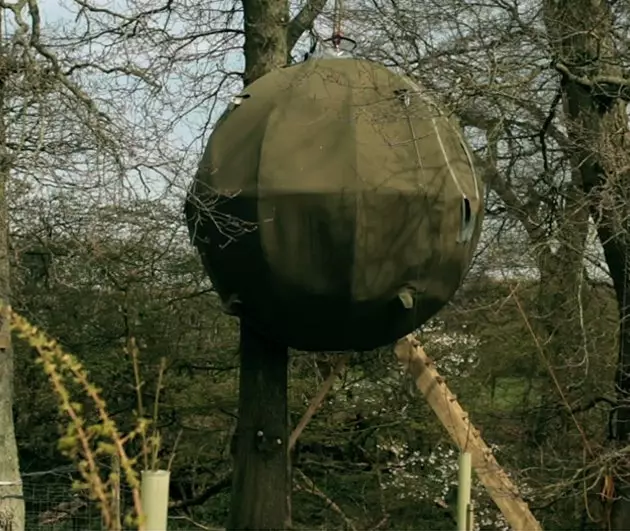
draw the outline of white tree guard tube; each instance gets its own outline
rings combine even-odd
[[[473,531],[471,496],[472,477],[471,456],[469,452],[462,452],[459,457],[458,478],[458,495],[457,518],[457,531]]]
[[[144,529],[147,531],[167,531],[170,472],[166,470],[144,470],[141,474],[141,498],[144,515]]]

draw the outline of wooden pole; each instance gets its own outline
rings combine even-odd
[[[490,449],[470,421],[468,415],[459,404],[455,396],[449,389],[415,337],[409,335],[397,342],[394,350],[398,359],[414,378],[416,385],[455,443],[461,451],[469,452],[471,456],[472,466],[480,480],[512,529],[516,531],[543,531],[541,527],[520,495],[518,490],[497,462]]]
[[[289,451],[288,386],[288,348],[264,337],[241,320],[239,404],[239,417],[232,447],[234,461],[230,516],[227,531],[255,530],[284,530],[290,526],[290,498],[291,492]]]

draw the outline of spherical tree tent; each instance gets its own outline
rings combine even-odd
[[[475,171],[470,151],[456,122],[420,86],[377,63],[352,58],[316,57],[295,65],[277,69],[251,83],[233,101],[211,134],[186,202],[186,214],[190,235],[226,311],[241,320],[241,368],[238,424],[233,445],[235,464],[229,529],[279,529],[288,527],[290,488],[288,426],[286,397],[288,347],[308,351],[363,351],[390,344],[419,328],[448,303],[463,280],[480,236],[483,206],[483,187]]]
[[[210,276],[227,309],[274,340],[301,350],[367,350],[392,342],[422,325],[449,301],[463,278],[479,236],[483,198],[469,150],[457,125],[416,85],[379,64],[359,59],[314,59],[270,73],[247,87],[217,125],[205,150],[187,206],[190,231]],[[229,229],[250,226],[235,238]]]

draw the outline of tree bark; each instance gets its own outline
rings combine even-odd
[[[14,361],[7,307],[5,306],[0,313],[0,531],[23,531],[25,527],[25,517],[24,504],[13,418],[13,379]],[[0,73],[0,300],[5,305],[10,302],[10,286],[9,235],[8,227],[9,221],[7,191],[11,163],[9,153],[7,152],[5,122],[4,118],[6,73]],[[0,12],[0,42],[2,39],[3,18]],[[4,56],[4,50],[0,49],[0,58]]]
[[[244,49],[245,63],[244,84],[247,86],[273,69],[285,66],[287,59],[288,49],[287,36],[289,17],[289,8],[287,0],[242,0],[244,13],[245,36]]]
[[[288,348],[269,340],[241,321],[241,357],[239,403],[239,417],[233,446],[234,466],[230,517],[228,531],[245,530],[280,530],[290,528],[290,496],[291,492],[289,446],[289,428],[287,394],[288,376]]]

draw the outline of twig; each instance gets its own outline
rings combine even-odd
[[[321,405],[326,395],[332,387],[336,378],[341,372],[349,359],[349,355],[342,355],[338,360],[335,366],[316,394],[311,400],[307,409],[300,420],[298,424],[291,434],[289,440],[289,450],[293,450],[298,439],[314,415],[317,410]]]
[[[387,524],[389,519],[389,515],[384,515],[381,519],[376,525],[371,528],[370,527],[370,531],[377,531]]]
[[[229,488],[232,482],[232,473],[231,471],[226,474],[218,481],[206,489],[200,494],[188,500],[183,500],[169,503],[169,507],[174,508],[184,508],[202,505],[204,503],[213,496]]]
[[[564,392],[553,367],[546,355],[543,347],[526,313],[518,296],[515,295],[514,298],[520,314],[536,346],[537,351],[551,379],[564,406],[569,413],[571,418],[583,441],[584,448],[592,458],[595,454],[584,430],[572,410],[565,392]]]
[[[153,432],[150,438],[151,450],[151,470],[157,470],[158,466],[158,454],[161,444],[161,436],[157,428],[158,423],[159,403],[160,392],[162,387],[163,378],[166,366],[166,358],[162,357],[160,361],[160,365],[157,384],[153,408]]]
[[[180,520],[184,520],[195,526],[196,528],[201,529],[205,531],[223,531],[223,529],[219,528],[212,528],[204,525],[198,522],[197,522],[190,517],[186,515],[179,515],[181,516],[171,517],[171,518]]]
[[[616,401],[606,397],[595,397],[585,404],[573,407],[570,411],[572,414],[585,412],[593,408],[601,403],[605,403],[615,409],[618,405]]]
[[[141,381],[138,357],[139,353],[135,338],[132,336],[128,338],[129,339],[125,348],[126,353],[130,355],[132,359],[135,386],[138,411],[137,415],[139,419],[144,417],[144,409],[142,397],[142,388],[143,382]],[[142,455],[144,462],[144,469],[148,470],[149,468],[146,433],[141,433],[142,449]]]
[[[173,449],[169,458],[167,466],[167,470],[171,471],[172,464],[176,455],[176,453],[181,437],[183,433],[183,429],[180,429],[175,440],[173,447]]]
[[[314,482],[309,478],[299,469],[295,469],[295,472],[305,484],[307,486],[303,487],[298,484],[295,486],[299,489],[301,489],[323,500],[330,509],[341,517],[348,528],[352,531],[357,531],[357,530],[353,523],[345,514],[338,505],[316,486]]]

